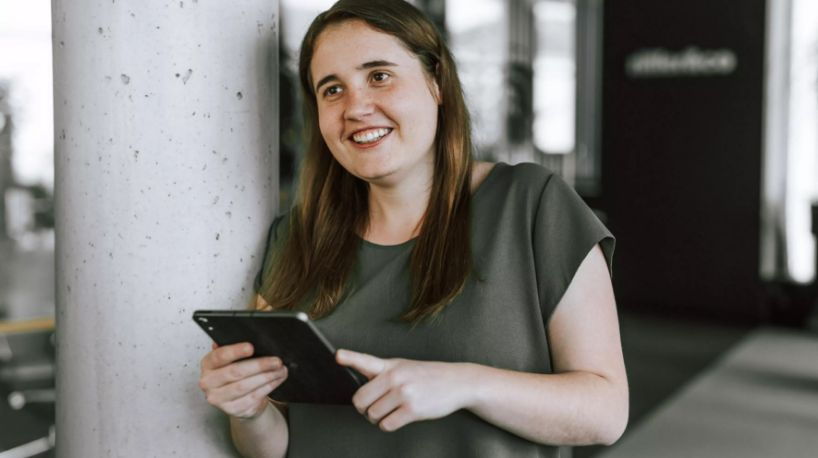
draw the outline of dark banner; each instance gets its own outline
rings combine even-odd
[[[608,0],[604,2],[602,148],[602,204],[619,243],[614,261],[614,280],[620,306],[666,312],[670,311],[742,321],[758,321],[762,313],[759,289],[759,233],[762,150],[762,116],[764,92],[765,0]]]

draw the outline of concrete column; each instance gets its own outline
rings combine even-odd
[[[234,456],[224,416],[207,405],[197,385],[200,359],[210,348],[210,340],[190,319],[194,309],[243,308],[250,296],[252,279],[259,265],[263,239],[277,203],[277,1],[249,0],[241,2],[53,0],[57,310],[57,454],[61,457],[109,457]]]

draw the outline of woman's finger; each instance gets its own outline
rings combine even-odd
[[[212,387],[221,387],[250,377],[262,373],[276,370],[282,367],[281,359],[276,357],[259,357],[232,363],[232,364],[211,371],[203,378],[207,378],[207,386]]]
[[[253,352],[253,347],[251,343],[244,342],[220,347],[208,353],[202,360],[201,365],[203,371],[216,369],[228,365],[234,361],[252,356]]]
[[[385,396],[394,388],[395,374],[384,373],[365,384],[356,391],[352,398],[352,402],[358,412],[365,416],[370,406],[380,399]]]
[[[378,425],[380,429],[386,432],[391,432],[401,428],[410,423],[417,420],[409,408],[404,404],[381,420]]]
[[[336,360],[340,365],[352,367],[360,372],[370,380],[382,372],[386,368],[386,364],[385,360],[364,353],[360,353],[348,350],[339,349],[336,353]]]
[[[286,369],[284,367],[279,371],[275,371],[275,376],[271,381],[264,383],[245,395],[223,403],[220,408],[227,414],[235,416],[249,416],[255,414],[260,402],[271,392],[286,380]]]
[[[252,393],[262,387],[286,377],[285,368],[278,370],[260,373],[232,383],[214,389],[209,393],[208,400],[211,404],[218,405],[223,405],[241,398]]]
[[[389,414],[401,406],[403,400],[400,396],[398,390],[392,390],[373,403],[365,410],[364,414],[369,421],[376,425]]]

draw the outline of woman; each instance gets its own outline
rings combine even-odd
[[[371,380],[355,393],[352,406],[296,405],[272,407],[264,397],[287,378],[279,358],[240,359],[253,355],[249,344],[216,347],[203,359],[200,383],[210,403],[230,415],[232,438],[241,453],[248,456],[523,456],[558,456],[556,445],[611,443],[619,438],[627,424],[628,394],[609,270],[614,240],[574,192],[556,176],[538,166],[472,162],[469,121],[453,60],[435,27],[413,7],[401,1],[342,0],[314,20],[301,47],[300,70],[309,140],[296,207],[273,223],[257,287],[256,308],[306,310],[337,348],[337,363],[357,369]]]

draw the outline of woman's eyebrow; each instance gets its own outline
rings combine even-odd
[[[398,64],[384,60],[374,60],[363,63],[357,67],[356,66],[356,70],[362,70],[377,67],[393,67],[398,66]],[[338,81],[339,79],[336,74],[331,74],[324,77],[317,82],[315,89],[316,94],[321,86],[328,83],[332,81]]]
[[[375,61],[370,61],[362,64],[355,69],[360,70],[376,67],[393,66],[398,66],[398,64],[383,60],[373,60]]]

